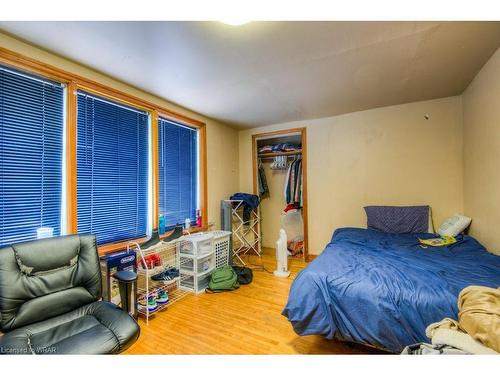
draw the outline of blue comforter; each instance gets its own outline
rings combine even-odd
[[[418,243],[418,238],[431,238],[430,234],[389,234],[372,230],[353,228],[343,228],[335,231],[331,241],[321,255],[316,259],[296,277],[291,287],[288,302],[283,312],[299,335],[321,335],[326,337],[368,344],[394,352],[400,352],[406,345],[427,340],[424,329],[430,324],[446,317],[457,318],[457,298],[460,291],[468,285],[500,286],[500,257],[487,252],[479,242],[470,236],[465,236],[456,244],[449,247],[422,249]]]

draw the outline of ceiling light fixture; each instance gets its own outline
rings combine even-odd
[[[247,19],[237,18],[238,17],[233,17],[233,18],[225,20],[220,20],[221,23],[232,26],[240,26],[247,23],[252,22]]]

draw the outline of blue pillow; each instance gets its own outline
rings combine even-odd
[[[429,224],[429,206],[368,206],[364,207],[367,217],[367,225],[368,229],[373,229],[388,233],[424,233],[428,232]]]

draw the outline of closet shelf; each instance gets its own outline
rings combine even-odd
[[[289,151],[285,152],[272,152],[262,153],[258,153],[258,157],[261,158],[272,158],[278,156],[291,156],[298,155],[302,154],[302,151]]]

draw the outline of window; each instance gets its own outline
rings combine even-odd
[[[148,228],[149,173],[149,114],[82,91],[77,91],[77,215],[78,233],[92,233],[96,235],[98,244],[121,241],[146,236]]]
[[[38,228],[51,227],[55,236],[70,233],[94,233],[103,252],[119,250],[127,240],[147,237],[158,218],[156,213],[164,215],[167,229],[190,218],[194,226],[198,209],[206,222],[206,197],[205,124],[142,99],[33,60],[0,48],[0,60],[8,62],[9,66],[0,65],[0,247],[19,242],[36,239]],[[159,116],[158,133],[151,134],[151,118]],[[122,103],[134,103],[143,108],[149,108],[146,112]]]
[[[196,212],[199,207],[198,194],[198,130],[161,118],[158,122],[159,140],[159,213],[165,216],[165,225],[168,230],[179,223],[183,223],[188,217],[194,225],[196,218]]]
[[[64,98],[64,87],[59,83],[49,81],[0,66],[0,246],[37,238],[37,229],[41,227],[52,227],[54,236],[61,234],[61,210],[63,171]]]

